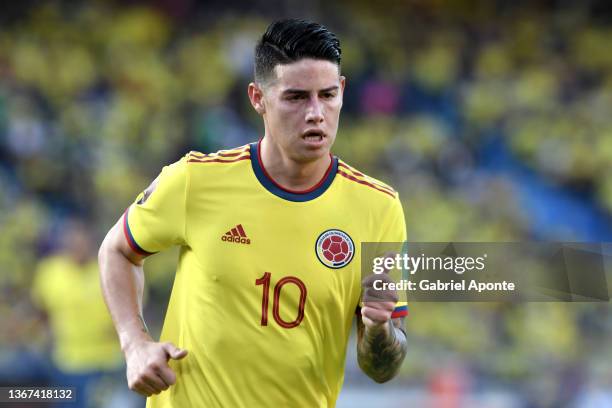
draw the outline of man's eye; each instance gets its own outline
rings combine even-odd
[[[291,101],[296,100],[303,99],[303,95],[295,94],[294,95],[290,95],[286,98],[289,100],[293,100]]]
[[[333,93],[324,93],[323,96],[325,99],[330,99],[334,97],[336,95]]]

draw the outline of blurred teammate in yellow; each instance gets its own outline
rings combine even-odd
[[[406,239],[404,216],[397,193],[390,187],[354,169],[330,153],[337,131],[345,80],[340,74],[340,45],[335,35],[319,24],[300,20],[285,20],[271,24],[255,49],[255,81],[247,88],[252,107],[264,118],[265,136],[258,142],[212,154],[190,153],[181,160],[163,169],[159,177],[136,199],[106,237],[99,254],[102,286],[126,356],[128,384],[134,390],[149,397],[148,408],[221,407],[333,407],[342,386],[346,351],[351,326],[357,312],[359,362],[363,371],[379,383],[394,377],[406,353],[406,338],[401,326],[407,305],[397,303],[397,296],[374,293],[361,299],[361,242],[400,242]],[[144,257],[174,245],[181,246],[178,268],[160,342],[153,340],[145,328],[141,307]]]
[[[61,235],[60,251],[42,260],[37,269],[32,288],[32,297],[34,302],[47,316],[53,339],[52,360],[57,371],[54,375],[53,381],[55,385],[76,387],[77,402],[65,403],[74,408],[90,406],[88,393],[92,390],[92,386],[105,373],[114,373],[121,369],[123,365],[119,345],[117,341],[112,323],[105,306],[100,289],[96,262],[93,256],[93,245],[92,240],[83,223],[79,221],[73,220],[65,224],[65,229]]]

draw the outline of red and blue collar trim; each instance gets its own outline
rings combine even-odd
[[[268,191],[277,196],[286,200],[296,202],[304,202],[312,200],[323,194],[329,187],[332,183],[336,175],[338,168],[338,158],[331,155],[331,163],[321,180],[315,185],[307,190],[299,191],[286,189],[273,180],[264,168],[260,153],[260,142],[250,143],[250,152],[252,167],[255,174],[258,180]]]

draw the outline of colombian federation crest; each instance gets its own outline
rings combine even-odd
[[[349,235],[342,231],[337,229],[331,229],[320,234],[316,242],[315,249],[317,257],[321,263],[330,268],[335,269],[341,268],[349,264],[353,258],[354,254],[354,244]]]

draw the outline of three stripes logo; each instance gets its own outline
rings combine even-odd
[[[231,242],[250,245],[251,242],[243,228],[240,223],[233,228],[225,233],[221,238],[221,240],[227,242]]]

